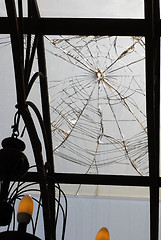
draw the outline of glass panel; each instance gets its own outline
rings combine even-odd
[[[10,37],[9,35],[1,35],[0,38],[0,54],[1,58],[0,67],[1,77],[0,100],[1,103],[0,112],[1,119],[0,124],[0,144],[3,139],[11,136],[12,132],[11,126],[13,126],[14,120],[14,116],[17,111],[17,108],[15,108],[17,101],[16,91],[15,78],[13,59],[12,52]],[[27,147],[26,146],[25,153],[27,157],[28,157],[30,166],[35,165],[34,155],[33,154],[30,141],[27,132],[25,132],[23,137],[23,141],[24,141]],[[33,86],[30,96],[30,100],[34,102],[40,110],[41,112],[40,103],[40,94],[39,87],[38,83]],[[36,126],[39,131],[39,136],[41,140],[42,140],[40,127],[37,118],[33,116]],[[24,129],[24,125],[23,121],[20,121],[20,135],[22,132],[23,127]],[[34,170],[35,172],[35,169],[31,169]],[[34,67],[33,70],[34,72]]]
[[[57,172],[65,172],[101,174],[117,174],[148,175],[148,157],[146,119],[145,78],[145,72],[144,68],[145,62],[144,38],[138,37],[112,37],[106,36],[102,37],[96,36],[55,36],[53,37],[46,37],[46,46],[49,86],[51,113],[51,121],[53,140],[53,149],[55,161],[55,168]]]
[[[65,193],[66,195],[85,196],[91,196],[110,197],[119,197],[117,198],[123,197],[144,199],[149,197],[149,189],[144,187],[140,187],[124,186],[125,187],[120,186],[116,186],[98,185],[92,185],[74,184],[61,184],[61,188]]]
[[[84,17],[105,18],[144,18],[144,1],[142,0],[129,1],[127,0],[117,0],[109,1],[105,0],[101,1],[101,5],[99,0],[84,0],[80,1],[72,0],[64,0],[60,1],[52,0],[48,0],[46,3],[42,0],[38,2],[41,14],[43,16],[48,17],[46,16],[55,17]]]
[[[0,67],[1,78],[0,99],[1,105],[0,110],[0,114],[1,118],[0,125],[0,143],[2,139],[11,135],[11,127],[13,124],[13,119],[15,112],[16,97],[15,94],[15,88],[14,71],[12,57],[12,52],[9,35],[1,35],[0,38],[0,54],[1,58]]]
[[[101,5],[98,0],[84,0],[80,1],[68,0],[56,1],[58,0],[50,0],[46,1],[42,0],[38,0],[38,6],[42,17],[67,17],[71,18],[73,17],[80,18],[78,17],[97,18],[144,18],[144,1],[142,0],[129,1],[127,0],[117,0],[109,1],[111,2],[105,0],[101,1]],[[0,16],[2,17],[6,16],[6,14],[5,1],[0,1]],[[27,7],[27,0],[23,1],[24,16],[27,16],[26,5]],[[15,1],[16,7],[17,5],[17,1]]]
[[[123,197],[89,197],[67,196],[68,204],[68,215],[67,226],[65,235],[65,239],[79,239],[77,240],[86,239],[95,239],[97,233],[102,227],[106,227],[108,230],[110,235],[110,239],[115,240],[122,239],[127,240],[132,239],[143,240],[141,239],[149,240],[150,238],[149,209],[149,194],[147,198],[130,198],[122,196]],[[57,236],[60,240],[61,228],[61,222],[57,229]],[[122,192],[124,195],[124,190],[122,187]]]
[[[7,16],[6,13],[5,1],[0,1],[0,17],[6,17]]]

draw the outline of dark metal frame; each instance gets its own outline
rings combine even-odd
[[[19,24],[17,20],[17,15],[16,8],[14,0],[5,0],[7,12],[9,25],[10,25],[10,33],[14,66],[15,72],[15,78],[17,94],[17,108],[19,113],[22,117],[29,135],[34,155],[38,173],[41,175],[42,180],[40,184],[40,188],[41,192],[43,209],[44,226],[45,234],[45,239],[55,239],[55,230],[53,226],[55,217],[55,206],[53,203],[53,197],[47,193],[52,189],[52,195],[54,194],[54,184],[47,181],[45,168],[42,156],[42,148],[40,140],[33,120],[29,110],[31,106],[37,115],[40,122],[44,138],[45,147],[46,151],[46,156],[48,167],[48,174],[53,175],[54,171],[53,161],[52,146],[51,134],[50,125],[49,104],[48,99],[48,90],[46,78],[46,68],[44,50],[43,35],[39,33],[35,32],[35,36],[33,45],[31,48],[31,34],[28,34],[27,39],[27,43],[26,58],[24,59],[23,29],[23,21],[22,0],[18,1]],[[40,78],[40,89],[41,93],[42,113],[42,119],[36,106],[32,103],[27,102],[27,98],[31,88],[35,80],[39,76]],[[35,22],[38,22],[40,18],[38,7],[36,1],[28,0],[28,20],[31,21],[31,17]],[[36,50],[37,50],[38,62],[39,70],[30,80],[31,70],[32,66]]]
[[[59,183],[72,184],[88,184],[115,185],[149,187],[150,191],[150,240],[158,240],[159,210],[159,187],[161,187],[161,179],[159,175],[159,144],[160,100],[160,34],[161,24],[159,10],[159,0],[145,0],[145,19],[69,19],[41,18],[35,0],[31,1],[34,9],[32,18],[24,18],[21,16],[17,17],[14,10],[14,0],[6,0],[6,4],[8,13],[8,18],[0,18],[0,34],[9,33],[11,37],[13,56],[14,62],[17,93],[18,108],[23,118],[29,133],[35,157],[35,161],[39,166],[41,157],[41,149],[39,139],[37,135],[33,121],[30,116],[28,108],[26,106],[24,81],[22,81],[22,75],[24,78],[24,71],[22,63],[22,34],[35,34],[39,39],[37,44],[39,63],[39,68],[44,77],[40,76],[41,82],[41,94],[43,101],[42,108],[44,112],[43,117],[45,124],[46,133],[48,137],[47,156],[49,166],[49,170],[48,174],[38,167],[38,173],[27,173],[23,180],[26,181],[36,181],[40,183],[41,190],[44,195],[43,200],[47,210],[44,214],[45,230],[45,239],[54,239],[54,231],[51,235],[51,226],[48,226],[48,221],[54,221],[54,206],[50,199],[46,199],[45,194],[47,190],[47,179],[49,174],[53,176]],[[50,127],[49,109],[47,88],[46,81],[46,74],[43,41],[43,35],[51,35],[55,34],[104,35],[131,36],[145,36],[146,46],[146,83],[147,115],[148,137],[149,159],[149,177],[96,175],[72,174],[54,173],[54,169],[52,157],[52,145]],[[49,188],[54,187],[49,185]]]

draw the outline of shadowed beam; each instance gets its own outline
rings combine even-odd
[[[66,34],[75,35],[106,35],[129,36],[142,36],[146,35],[146,31],[149,31],[146,28],[146,24],[145,20],[141,19],[103,19],[69,18],[41,18],[37,21],[32,20],[34,19],[23,18],[24,30],[23,28],[24,34],[30,33],[32,34],[39,33],[43,35],[52,35],[57,34],[68,35]],[[10,26],[7,18],[1,16],[0,21],[0,34],[9,34],[12,30]]]
[[[159,4],[159,0],[145,0],[145,17],[148,29],[148,33],[145,39],[146,49],[146,83],[147,117],[148,143],[149,153],[149,175],[151,180],[150,191],[150,240],[158,240],[159,232],[159,171],[159,151],[160,143],[159,145],[160,119],[159,120],[160,112],[160,19]]]
[[[149,177],[135,176],[106,175],[83,174],[63,173],[53,173],[55,174],[50,177],[49,178],[49,174],[47,178],[50,180],[52,177],[55,182],[56,182],[64,184],[79,184],[98,185],[109,185],[128,186],[138,186],[149,187],[151,181]],[[21,180],[21,181],[30,182],[41,182],[42,180],[41,176],[39,173],[35,172],[28,172]],[[160,184],[161,186],[161,182],[160,180]]]

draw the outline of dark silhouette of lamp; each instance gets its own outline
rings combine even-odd
[[[110,237],[109,232],[106,227],[104,227],[100,229],[97,234],[95,240],[110,240]]]
[[[11,221],[13,209],[10,203],[7,201],[8,197],[8,190],[11,179],[13,181],[17,180],[21,177],[27,172],[29,168],[29,164],[27,158],[23,152],[25,149],[25,143],[21,140],[17,138],[11,137],[7,137],[9,138],[5,138],[2,142],[2,149],[0,149],[0,178],[1,182],[0,203],[0,226],[4,226],[8,225]]]
[[[15,231],[7,231],[5,232],[1,232],[0,235],[0,240],[41,240],[41,239],[31,234],[23,232]]]
[[[8,201],[2,201],[4,202],[0,202],[0,226],[6,226],[10,224],[12,218],[13,208],[10,203],[6,202]]]
[[[8,137],[3,140],[2,143],[1,142],[3,148],[1,149],[0,150],[0,177],[3,179],[16,180],[20,177],[24,175],[27,171],[29,167],[29,164],[27,158],[23,152],[25,149],[25,143],[21,140],[17,138],[12,137]]]

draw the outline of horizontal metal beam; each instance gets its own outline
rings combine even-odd
[[[152,184],[149,177],[145,176],[146,177],[138,176],[133,176],[113,175],[100,175],[86,174],[82,174],[62,173],[53,173],[55,174],[51,177],[48,176],[49,180],[52,178],[55,182],[61,183],[64,184],[77,184],[96,185],[109,185],[128,186],[133,186],[148,187]],[[23,177],[22,181],[27,182],[40,182],[43,180],[40,175],[36,172],[29,172]]]
[[[80,184],[99,185],[108,185],[127,186],[149,186],[150,182],[148,177],[135,176],[131,176],[113,175],[102,175],[84,174],[71,174],[65,173],[67,174],[61,173],[55,173],[55,177],[58,181],[60,183]]]
[[[37,22],[33,19],[23,18],[24,28],[23,26],[24,35],[29,33],[33,34],[38,33],[45,35],[62,35],[60,34],[69,35],[103,35],[132,36],[145,36],[148,32],[148,28],[146,28],[146,21],[143,19],[109,19],[75,18],[40,18]],[[0,17],[0,34],[8,34],[12,32],[9,22],[7,17]]]

